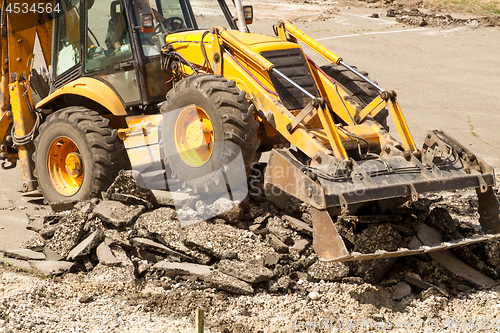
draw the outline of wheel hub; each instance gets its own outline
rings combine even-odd
[[[209,131],[208,127],[205,123],[201,122],[194,122],[189,125],[187,129],[186,134],[188,146],[192,149],[197,149],[208,144],[207,139],[209,140]]]
[[[70,153],[66,156],[65,163],[65,167],[66,171],[72,178],[76,178],[82,175],[82,163],[80,154],[78,153],[72,152],[74,153]]]
[[[58,137],[50,145],[47,156],[47,167],[49,178],[54,189],[63,196],[72,196],[78,192],[83,182],[83,162],[78,147],[74,141],[67,137]]]
[[[174,132],[175,144],[177,152],[183,161],[188,165],[192,167],[201,167],[209,160],[212,154],[215,138],[212,124],[206,112],[198,106],[190,105],[181,110],[177,116]]]

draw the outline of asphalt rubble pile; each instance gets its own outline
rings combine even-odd
[[[370,8],[387,8],[385,16],[390,17],[395,17],[397,22],[413,26],[451,27],[462,26],[467,26],[472,28],[487,27],[495,27],[500,26],[500,15],[496,14],[477,14],[455,12],[451,12],[450,8],[444,7],[440,3],[434,2],[424,2],[416,0],[405,1],[385,0],[361,0],[367,3]],[[332,3],[325,0],[289,0],[292,2],[296,2],[308,4],[317,4],[322,6],[322,13],[314,17],[305,17],[293,19],[298,22],[323,21],[331,20],[352,7],[348,5],[345,7],[337,2],[332,2],[336,7],[331,7]],[[383,14],[374,13],[368,17],[375,18],[379,18]]]
[[[182,281],[197,289],[214,288],[236,294],[253,294],[257,292],[280,293],[300,292],[301,281],[346,281],[393,285],[404,281],[417,291],[434,287],[445,292],[455,293],[467,288],[488,286],[452,273],[429,254],[407,257],[341,263],[319,261],[312,247],[312,223],[308,206],[284,194],[266,196],[261,182],[251,187],[250,196],[242,203],[234,203],[226,199],[220,199],[208,206],[200,202],[199,197],[187,195],[174,202],[182,209],[176,210],[172,197],[164,196],[159,199],[151,191],[140,188],[135,183],[131,172],[122,171],[102,200],[96,199],[75,203],[58,203],[51,206],[55,212],[31,220],[28,228],[39,232],[24,244],[25,250],[6,251],[5,256],[29,261],[31,267],[46,275],[58,275],[71,271],[84,271],[91,277],[121,284],[144,280],[166,281],[165,288]],[[476,214],[477,200],[473,191],[425,196],[416,202],[408,202],[382,215],[338,216],[336,225],[348,248],[355,252],[370,253],[377,250],[394,251],[401,247],[415,247],[419,230],[434,230],[445,240],[474,236],[480,232]],[[500,243],[494,240],[488,242],[455,249],[454,253],[485,277],[498,280],[500,271]],[[181,228],[177,215],[189,211],[196,216],[197,206],[200,215],[208,209],[215,209],[223,213],[219,216]],[[117,281],[113,276],[123,277]]]
[[[91,313],[106,301],[132,304],[146,313],[185,321],[198,309],[207,309],[208,324],[219,332],[252,332],[269,326],[280,332],[291,323],[279,316],[289,317],[297,310],[297,318],[314,318],[320,316],[326,303],[339,309],[354,300],[360,303],[360,313],[348,307],[342,317],[353,320],[360,317],[381,321],[405,320],[404,307],[428,318],[438,318],[448,302],[460,301],[466,295],[482,295],[487,298],[494,294],[500,271],[500,242],[490,241],[456,249],[407,257],[340,263],[319,261],[313,250],[310,207],[285,195],[265,195],[261,177],[251,178],[249,197],[240,204],[221,199],[213,203],[200,203],[200,197],[179,194],[175,200],[167,193],[141,189],[135,184],[131,172],[121,172],[102,200],[94,199],[82,202],[63,202],[52,205],[53,211],[44,216],[32,217],[28,228],[38,233],[24,245],[25,249],[6,251],[0,261],[11,259],[27,263],[42,276],[54,276],[51,283],[64,283],[65,288],[71,288],[63,297],[75,298]],[[425,240],[424,235],[440,236],[443,241],[463,236],[469,237],[479,233],[476,195],[474,189],[424,195],[416,202],[408,202],[382,214],[349,215],[336,217],[335,224],[350,251],[366,253],[381,250],[392,251],[402,247],[411,247]],[[8,301],[0,307],[5,325],[39,325],[35,317],[7,320],[7,312],[22,313],[22,301],[18,308]],[[179,216],[204,215],[208,209],[220,212],[219,216],[183,227],[179,224]],[[29,291],[25,302],[53,301],[54,296],[39,297]],[[383,318],[376,306],[387,307],[393,311]],[[42,306],[40,316],[46,315]],[[280,314],[272,315],[275,308]]]
[[[459,18],[453,17],[449,14],[435,13],[425,13],[416,8],[410,9],[392,8],[387,10],[387,17],[396,17],[397,22],[414,26],[434,26],[438,27],[455,26],[469,26],[473,28],[477,28],[480,26],[489,27],[500,26],[500,16],[496,15],[471,18]]]

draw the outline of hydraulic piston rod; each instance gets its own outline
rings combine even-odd
[[[303,88],[285,75],[275,68],[273,66],[272,71],[288,82],[296,88],[309,97],[313,99],[317,98],[316,97]]]
[[[384,89],[368,78],[362,74],[352,67],[348,65],[342,60],[341,61],[340,59],[339,64],[343,66],[362,79],[377,89],[381,92],[385,90]]]

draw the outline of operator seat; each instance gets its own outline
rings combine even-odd
[[[123,5],[120,0],[116,0],[111,2],[110,9],[110,14],[111,18],[108,23],[108,28],[105,41],[108,50],[113,50],[125,44],[129,44],[130,38],[128,35],[128,28],[127,30],[125,15],[123,11]]]

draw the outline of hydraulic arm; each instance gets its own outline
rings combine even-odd
[[[484,162],[442,131],[430,131],[421,150],[416,147],[394,92],[385,90],[287,21],[280,21],[275,31],[281,43],[266,40],[252,45],[252,38],[245,34],[219,27],[203,34],[201,40],[210,39],[210,43],[180,41],[184,36],[167,36],[165,52],[167,58],[177,51],[206,71],[212,71],[236,82],[255,106],[257,114],[265,126],[270,126],[297,149],[273,148],[265,174],[265,182],[311,205],[311,213],[313,221],[315,250],[322,260],[359,260],[409,255],[443,249],[500,237],[499,203],[491,188],[495,182],[493,169]],[[416,201],[422,193],[434,191],[470,188],[477,188],[481,215],[480,222],[486,235],[418,248],[402,248],[398,251],[366,254],[350,253],[330,215],[354,213],[372,206],[371,211],[383,211],[406,200]],[[299,63],[302,52],[298,45],[298,40],[333,64],[343,67],[370,85],[378,94],[361,108],[349,102],[347,92],[307,56]],[[384,111],[391,117],[399,136],[399,141],[389,134],[386,127],[374,120]],[[287,98],[294,93],[297,100],[301,96],[305,102],[287,106]],[[203,59],[197,60],[193,54],[200,45],[205,49]],[[287,61],[304,69],[302,74],[289,68]],[[286,61],[279,59],[281,49],[286,49]],[[298,81],[311,82],[315,88],[307,88]],[[290,56],[297,50],[297,60]],[[186,47],[184,43],[192,43],[193,48]]]
[[[2,168],[14,167],[19,159],[23,183],[24,192],[37,190],[36,181],[33,176],[33,167],[32,156],[34,147],[32,142],[40,121],[40,116],[35,110],[33,104],[30,83],[35,41],[35,36],[38,36],[46,64],[49,65],[51,60],[52,15],[57,14],[53,12],[52,3],[42,0],[37,1],[29,0],[20,3],[15,3],[8,1],[2,1],[0,11],[0,41],[2,69],[0,87],[0,159],[4,160]]]

